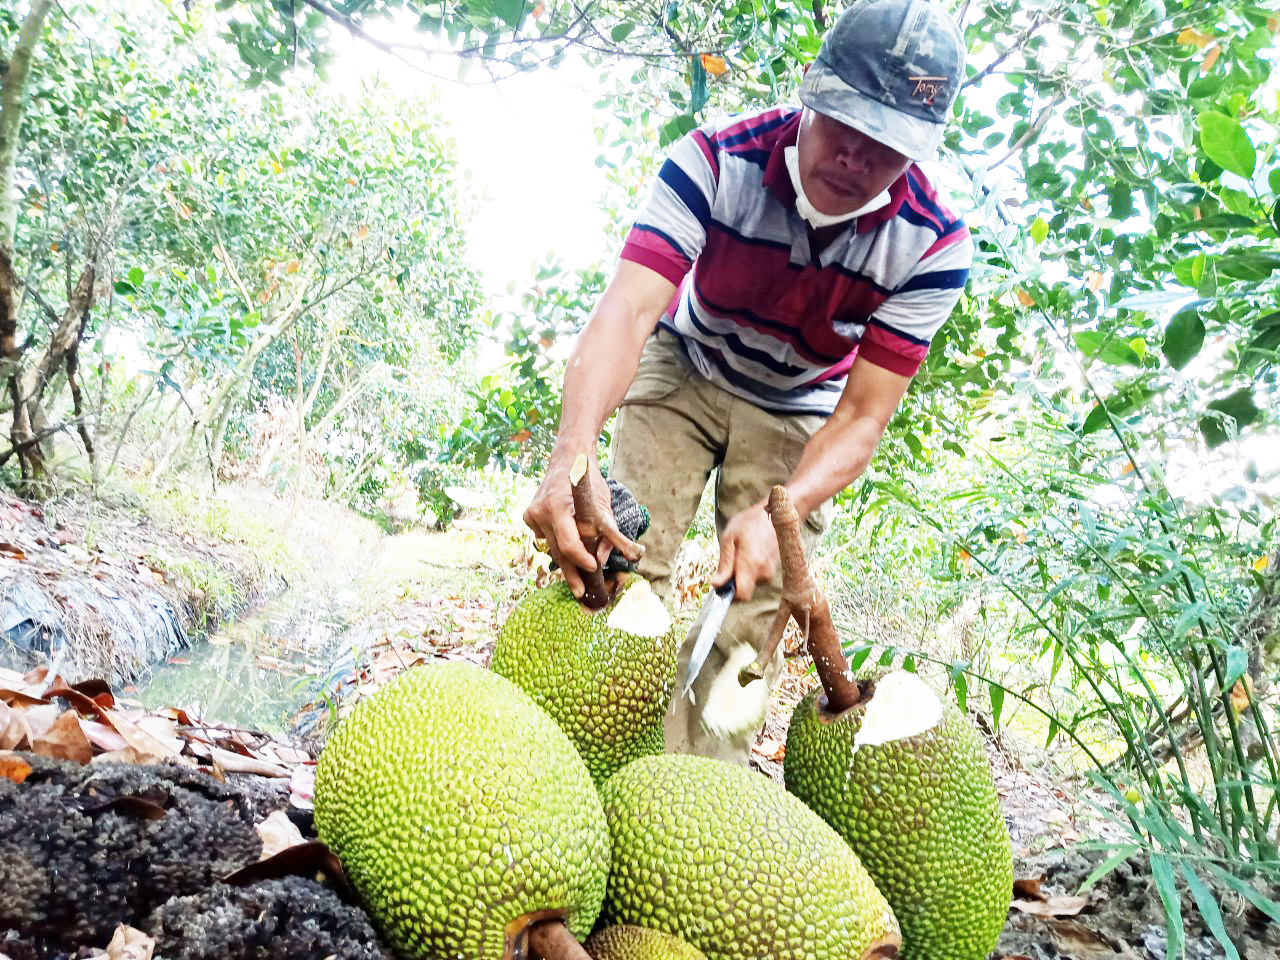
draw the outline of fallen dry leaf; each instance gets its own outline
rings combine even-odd
[[[1020,897],[1024,899],[1041,900],[1045,898],[1041,888],[1045,876],[1041,875],[1034,877],[1025,877],[1015,878],[1013,885],[1013,893],[1015,897]]]
[[[1046,898],[1033,900],[1014,900],[1010,907],[1023,913],[1040,916],[1059,917],[1076,916],[1088,903],[1090,899],[1086,896],[1060,895],[1053,895]]]
[[[32,739],[32,752],[45,756],[87,764],[93,757],[94,749],[81,727],[80,717],[75,710],[69,709],[60,714],[44,733]]]
[[[1059,952],[1078,960],[1137,960],[1136,954],[1125,944],[1111,939],[1079,922],[1070,920],[1049,920],[1051,936]]]
[[[225,772],[256,774],[269,777],[283,778],[289,776],[289,771],[282,766],[212,746],[206,746],[210,759]]]
[[[82,718],[81,727],[89,741],[97,749],[106,752],[112,752],[122,750],[128,746],[124,738],[111,727],[101,722]]]
[[[770,736],[765,736],[753,747],[753,751],[768,760],[775,762],[784,762],[786,744]]]
[[[121,923],[116,929],[110,942],[104,952],[93,955],[89,960],[152,960],[154,949],[154,940],[146,933]]]
[[[255,827],[262,841],[262,852],[259,860],[265,860],[288,848],[306,842],[297,827],[283,810],[276,810]]]
[[[313,801],[315,777],[315,765],[311,763],[297,765],[292,769],[290,780],[290,801],[292,805],[301,809],[314,809]]]
[[[145,759],[143,763],[153,763],[170,759],[179,760],[179,752],[143,729],[120,712],[104,709],[105,718],[133,750]]]
[[[0,750],[12,750],[30,742],[30,732],[25,720],[25,711],[19,708],[13,708],[0,700]]]
[[[0,775],[18,784],[23,783],[32,770],[31,765],[23,758],[17,754],[10,751],[0,751]]]
[[[30,707],[25,710],[23,715],[29,730],[29,735],[31,742],[43,737],[52,726],[63,711],[54,703],[42,703]]]

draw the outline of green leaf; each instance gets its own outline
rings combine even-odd
[[[1249,230],[1257,227],[1258,223],[1254,218],[1239,214],[1229,213],[1216,213],[1200,219],[1191,220],[1176,224],[1169,229],[1174,236],[1198,231],[1212,231]]]
[[[615,42],[623,42],[634,30],[637,23],[628,21],[615,25],[611,31],[611,39]]]
[[[1179,870],[1187,881],[1188,887],[1206,925],[1224,951],[1227,960],[1240,960],[1239,953],[1227,933],[1221,912],[1215,897],[1208,887],[1191,866],[1183,862]]]
[[[992,712],[993,725],[998,725],[1002,712],[1005,690],[1002,686],[993,682],[988,682],[988,689]]]
[[[494,14],[510,27],[517,28],[523,20],[526,9],[529,9],[524,0],[492,0],[492,9]]]
[[[1085,879],[1077,890],[1077,894],[1083,893],[1091,888],[1101,879],[1110,873],[1131,856],[1142,848],[1136,844],[1126,844],[1118,848],[1092,871]]]
[[[692,61],[690,89],[691,113],[696,114],[702,110],[708,100],[708,79],[706,71],[702,64],[700,57],[694,56]]]
[[[1081,331],[1074,334],[1073,338],[1078,348],[1092,359],[1096,359],[1109,365],[1141,365],[1141,359],[1137,353],[1128,343],[1109,337],[1105,334],[1095,331]]]
[[[954,676],[953,681],[954,694],[959,709],[963,712],[967,710],[967,681],[963,673]]]
[[[1222,416],[1234,420],[1236,432],[1256,421],[1262,412],[1254,403],[1252,389],[1242,388],[1225,397],[1208,404],[1207,409],[1218,416],[1210,415],[1202,416],[1200,420],[1201,431],[1210,447],[1217,447],[1229,440],[1229,434],[1222,420]]]
[[[1043,243],[1047,238],[1049,231],[1048,223],[1039,217],[1036,217],[1032,222],[1029,229],[1030,235],[1034,243],[1038,245]]]
[[[1196,309],[1184,309],[1173,317],[1166,328],[1163,340],[1162,349],[1171,366],[1180,371],[1201,351],[1205,337],[1205,326]]]
[[[1242,647],[1234,645],[1227,649],[1226,668],[1226,675],[1224,679],[1223,688],[1228,691],[1236,684],[1248,669],[1248,653]]]
[[[1235,875],[1211,862],[1205,864],[1211,872],[1256,907],[1261,912],[1276,922],[1280,922],[1280,903],[1263,895],[1248,883]]]
[[[1185,286],[1195,288],[1199,287],[1208,257],[1204,254],[1198,254],[1176,262],[1173,266],[1173,272],[1178,281]]]
[[[1199,115],[1198,122],[1201,132],[1201,143],[1205,155],[1223,169],[1246,178],[1252,177],[1256,161],[1256,151],[1243,126],[1233,118],[1215,111],[1207,111]]]
[[[144,281],[145,277],[144,271],[140,268],[135,266],[128,272],[128,282],[135,288],[140,287]]]
[[[1185,936],[1183,931],[1180,898],[1175,882],[1173,869],[1167,857],[1163,854],[1153,853],[1150,859],[1152,873],[1155,884],[1166,914],[1168,935],[1168,948],[1167,955],[1171,957],[1182,957],[1185,949]]]
[[[695,118],[687,114],[676,117],[664,124],[659,131],[660,145],[665,146],[674,142],[695,128],[696,124]]]

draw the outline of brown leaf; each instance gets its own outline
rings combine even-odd
[[[783,762],[785,755],[785,743],[766,735],[753,748],[754,752],[773,762]]]
[[[1050,920],[1051,937],[1060,953],[1070,956],[1076,960],[1137,960],[1135,953],[1123,943],[1115,941],[1077,921],[1067,920]]]
[[[26,724],[23,710],[19,708],[12,708],[0,699],[0,750],[11,750],[19,747],[25,743],[29,744],[30,732]]]
[[[75,710],[67,710],[60,714],[45,732],[32,740],[32,749],[36,754],[87,764],[94,754],[93,748],[80,725],[80,718]]]
[[[1045,896],[1040,889],[1044,879],[1043,874],[1035,877],[1029,877],[1015,878],[1013,885],[1013,892],[1015,897],[1032,900],[1044,900]]]
[[[23,550],[12,544],[5,542],[0,542],[0,555],[15,560],[21,560],[25,558],[25,554]]]
[[[275,810],[255,827],[262,841],[262,853],[259,860],[266,860],[286,849],[306,842],[297,827],[284,810]]]
[[[154,949],[154,940],[144,932],[121,923],[116,929],[113,936],[104,953],[92,959],[97,960],[100,956],[104,960],[152,960]]]
[[[40,703],[25,709],[24,718],[27,724],[31,741],[44,736],[63,711],[58,705],[51,703]]]
[[[170,759],[178,759],[178,750],[149,733],[133,722],[127,719],[119,712],[111,710],[103,710],[107,721],[135,752],[146,759],[142,762],[152,763]]]
[[[100,754],[94,757],[91,762],[98,763],[118,762],[139,765],[144,765],[156,762],[131,747],[127,746],[122,749]]]
[[[1060,917],[1073,916],[1079,913],[1089,902],[1088,896],[1053,895],[1043,899],[1033,900],[1014,900],[1010,907],[1026,914],[1041,916],[1056,916]]]
[[[321,841],[310,841],[287,848],[274,856],[246,866],[223,878],[223,882],[236,886],[252,884],[264,880],[296,875],[313,877],[317,874],[323,874],[331,887],[349,902],[354,902],[354,896],[338,858]]]
[[[23,783],[32,770],[31,765],[23,758],[17,754],[10,751],[0,751],[0,775],[18,784]]]
[[[81,718],[81,728],[92,745],[99,750],[106,752],[112,752],[122,750],[127,747],[127,742],[112,727],[97,721]]]

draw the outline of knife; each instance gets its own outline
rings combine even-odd
[[[731,576],[723,585],[714,588],[705,603],[702,624],[692,650],[688,664],[686,678],[681,695],[688,696],[694,683],[704,664],[734,599],[736,588],[735,578]]]

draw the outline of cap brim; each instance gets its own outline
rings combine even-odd
[[[799,99],[804,105],[851,127],[913,160],[920,161],[932,158],[943,138],[945,124],[929,122],[894,109],[863,94],[846,83],[833,71],[820,62],[815,62],[806,73],[799,91]]]

